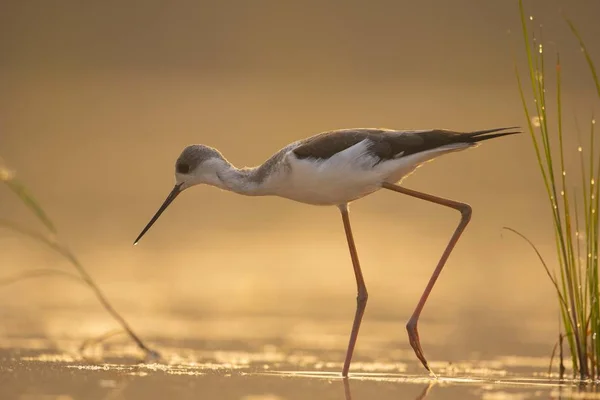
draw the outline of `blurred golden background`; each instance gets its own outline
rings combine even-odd
[[[525,67],[517,2],[465,0],[393,1],[301,1],[151,1],[57,2],[13,0],[0,2],[0,154],[46,207],[66,241],[119,309],[144,337],[193,336],[206,316],[298,316],[310,321],[339,320],[348,334],[355,306],[355,281],[339,214],[334,207],[312,207],[277,198],[247,198],[208,187],[196,188],[180,196],[137,247],[131,244],[172,187],[175,158],[186,144],[201,143],[216,147],[237,166],[257,165],[289,142],[332,128],[381,127],[404,129],[446,128],[463,131],[525,124],[513,66]],[[423,313],[420,326],[424,349],[431,343],[447,345],[449,354],[531,351],[546,355],[555,341],[558,317],[553,289],[536,257],[524,242],[500,228],[508,225],[528,235],[555,267],[552,226],[545,193],[528,134],[488,142],[474,150],[448,155],[425,166],[404,182],[408,187],[470,203],[474,209],[473,220],[451,257]],[[378,335],[376,321],[393,321],[391,335],[407,346],[404,327],[459,217],[453,211],[388,192],[379,192],[352,205],[353,226],[370,296],[361,335]],[[576,166],[575,117],[586,128],[597,100],[583,56],[559,13],[561,8],[576,22],[593,56],[600,57],[599,1],[534,0],[525,2],[543,26],[550,66],[557,48],[563,61],[565,106],[570,165]],[[98,318],[77,317],[81,333],[98,333],[114,325],[86,288],[58,278],[39,278],[0,289],[0,335],[65,335],[60,321],[69,319],[69,310],[86,311]],[[7,276],[32,267],[72,267],[34,242],[6,230],[0,231],[0,275]],[[36,222],[7,190],[0,190],[0,215],[32,226]],[[164,322],[180,318],[191,323]],[[271,334],[287,333],[275,326]]]

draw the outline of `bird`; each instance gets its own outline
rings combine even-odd
[[[453,249],[471,219],[472,209],[469,204],[411,189],[402,185],[402,181],[423,164],[443,155],[475,147],[486,140],[521,133],[518,127],[507,127],[466,132],[461,132],[444,129],[410,130],[397,130],[381,128],[358,128],[329,130],[289,144],[274,154],[259,166],[238,168],[228,161],[217,149],[201,144],[190,145],[184,148],[175,163],[175,185],[161,206],[135,240],[135,246],[170,204],[186,189],[202,184],[248,196],[277,196],[309,205],[336,206],[340,212],[357,287],[356,309],[342,371],[342,377],[347,378],[358,335],[368,298],[368,294],[351,228],[348,204],[383,189],[447,207],[459,211],[461,218],[443,253],[406,326],[409,342],[416,356],[426,370],[432,373],[422,348],[417,327],[419,318],[432,289]]]

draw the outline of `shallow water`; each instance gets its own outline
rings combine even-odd
[[[572,381],[559,382],[555,376],[547,375],[549,357],[504,355],[470,360],[452,360],[443,357],[449,352],[443,347],[426,345],[425,354],[436,354],[439,359],[429,359],[437,378],[429,376],[416,360],[405,339],[396,337],[398,324],[379,321],[377,331],[387,333],[378,336],[367,332],[359,341],[349,380],[345,381],[340,378],[345,341],[337,322],[318,321],[311,330],[312,321],[290,319],[284,334],[263,327],[279,325],[281,319],[264,317],[244,318],[229,317],[201,320],[206,332],[196,326],[177,337],[151,337],[149,343],[161,353],[162,359],[142,361],[141,352],[122,335],[111,336],[103,343],[87,342],[88,346],[82,351],[80,347],[86,338],[64,333],[52,338],[37,335],[18,335],[16,329],[0,339],[0,394],[2,399],[122,399],[205,398],[259,400],[304,399],[516,399],[539,398],[599,398],[591,389],[581,389]],[[64,322],[65,332],[77,326],[82,318],[90,319],[90,315],[82,315]],[[321,334],[327,330],[335,334],[331,337]]]

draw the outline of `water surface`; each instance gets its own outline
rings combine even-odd
[[[0,393],[3,399],[191,399],[201,398],[259,400],[304,399],[481,399],[576,398],[597,398],[590,389],[581,391],[573,381],[558,381],[555,375],[548,375],[548,357],[502,354],[487,358],[451,359],[443,355],[452,353],[439,346],[426,344],[425,354],[434,354],[438,357],[429,361],[438,378],[429,375],[416,360],[404,337],[399,335],[398,322],[376,321],[378,336],[368,332],[360,337],[349,380],[345,381],[340,376],[346,341],[343,321],[325,321],[296,318],[256,317],[236,317],[202,318],[178,337],[151,337],[149,342],[163,357],[159,360],[144,360],[137,348],[122,335],[111,336],[101,343],[66,333],[54,338],[11,333],[0,339]],[[80,321],[94,317],[88,314],[63,322],[65,329],[78,326]],[[162,317],[166,326],[175,322]]]

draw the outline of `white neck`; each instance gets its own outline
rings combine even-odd
[[[263,184],[264,180],[258,179],[257,174],[260,167],[248,168],[237,168],[226,160],[220,159],[215,161],[215,172],[214,179],[209,179],[207,183],[225,190],[231,191],[240,194],[251,196],[257,196],[267,194]]]

